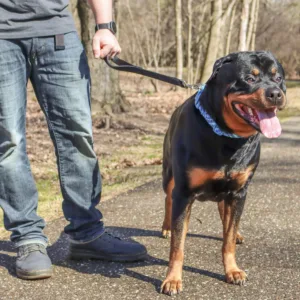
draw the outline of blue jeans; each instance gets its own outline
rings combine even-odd
[[[93,149],[93,143],[90,98],[90,74],[85,53],[76,32],[65,34],[65,50],[55,51],[54,37],[48,37],[12,40],[0,40],[0,205],[4,212],[4,220],[5,228],[12,232],[11,239],[18,246],[38,242],[46,244],[47,239],[43,232],[45,222],[36,212],[38,201],[38,194],[31,171],[26,151],[25,119],[26,107],[26,86],[29,78],[32,82],[38,101],[46,117],[50,134],[55,147],[61,189],[63,197],[63,212],[69,224],[64,230],[72,239],[81,242],[86,242],[94,239],[102,234],[104,229],[101,212],[95,208],[100,201],[101,191],[101,180],[97,157]]]

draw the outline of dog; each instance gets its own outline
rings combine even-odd
[[[238,231],[239,223],[246,197],[248,187],[258,165],[260,156],[260,133],[269,138],[277,138],[281,133],[280,123],[276,115],[277,111],[283,109],[287,103],[284,69],[271,52],[257,51],[255,52],[241,52],[233,53],[217,60],[213,68],[213,73],[203,88],[177,108],[173,114],[164,140],[163,161],[163,187],[166,194],[165,205],[165,216],[162,228],[162,234],[165,238],[171,235],[171,240],[169,264],[167,275],[161,286],[161,292],[172,296],[182,291],[182,272],[184,253],[184,246],[192,205],[195,200],[205,201],[209,200],[217,202],[221,219],[223,224],[223,240],[222,255],[226,282],[243,285],[247,277],[246,273],[238,267],[235,257],[236,243],[242,243],[243,238]]]

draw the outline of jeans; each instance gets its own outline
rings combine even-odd
[[[103,233],[104,229],[101,212],[95,207],[100,202],[101,190],[101,180],[97,157],[93,149],[93,144],[90,97],[90,74],[85,53],[77,33],[72,32],[65,34],[65,50],[56,51],[54,37],[47,37],[26,39],[0,40],[0,206],[4,212],[4,224],[6,229],[12,232],[11,239],[17,246],[38,242],[47,245],[47,237],[42,233],[46,223],[36,212],[38,201],[38,194],[31,171],[26,151],[26,86],[29,78],[32,83],[39,103],[47,120],[50,135],[55,147],[61,189],[63,197],[63,210],[65,217],[69,222],[65,229],[70,238],[79,242],[85,242],[95,239]]]

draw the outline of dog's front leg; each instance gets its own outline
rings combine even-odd
[[[225,202],[224,200],[220,202],[218,202],[218,208],[220,216],[223,226],[224,226],[224,220],[225,206]],[[236,243],[237,244],[243,244],[244,242],[244,237],[240,234],[239,230],[239,226],[237,226]]]
[[[174,295],[180,293],[182,290],[182,271],[184,255],[184,245],[190,217],[191,211],[191,207],[193,202],[187,197],[178,197],[178,193],[174,192],[173,193],[172,223],[171,228],[171,246],[170,251],[169,266],[166,278],[162,284],[161,288],[161,292],[170,295]]]
[[[235,254],[236,250],[236,243],[237,231],[245,200],[245,197],[241,198],[232,198],[224,200],[224,211],[223,234],[223,247],[222,249],[223,261],[226,277],[226,282],[230,283],[243,285],[247,277],[246,273],[237,266]]]

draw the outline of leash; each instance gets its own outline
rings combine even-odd
[[[195,106],[203,117],[211,127],[215,134],[231,138],[243,138],[233,133],[228,133],[221,130],[215,121],[205,110],[202,106],[200,100],[201,95],[205,88],[206,84],[188,84],[183,80],[181,80],[175,77],[168,76],[154,72],[146,70],[140,67],[131,64],[125,61],[120,59],[116,56],[110,60],[107,57],[104,59],[107,65],[113,69],[120,71],[122,71],[139,74],[145,76],[175,85],[184,88],[189,88],[193,89],[198,90],[195,99]],[[110,62],[113,61],[114,65]]]
[[[165,75],[151,71],[143,69],[143,68],[133,65],[115,56],[110,61],[107,57],[104,59],[107,65],[113,69],[120,71],[122,71],[139,74],[148,77],[162,81],[177,86],[184,88],[188,88],[198,90],[203,85],[193,84],[189,84],[184,81],[185,80],[178,79],[178,78]],[[115,65],[114,65],[110,62],[112,61]]]

